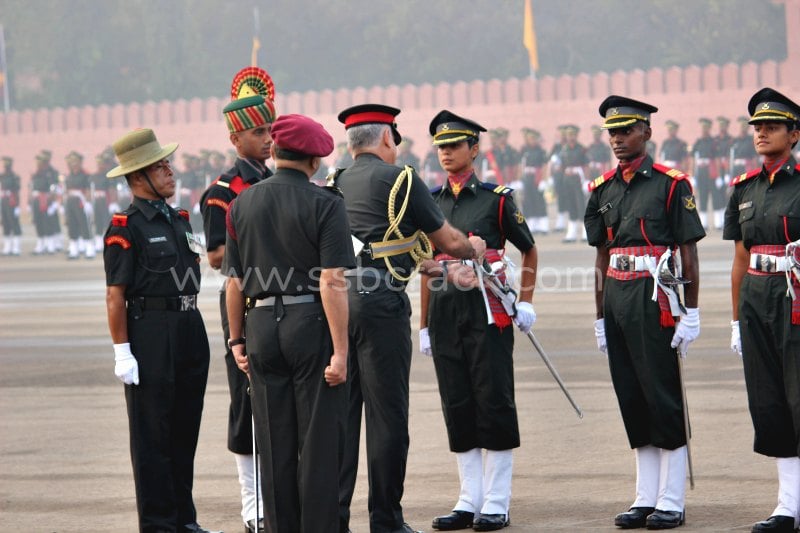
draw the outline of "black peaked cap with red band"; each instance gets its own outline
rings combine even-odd
[[[395,121],[395,117],[400,113],[400,109],[389,106],[378,104],[360,104],[346,109],[339,113],[338,120],[345,125],[345,129],[355,126],[367,124],[384,124],[389,125],[392,131],[394,142],[399,145],[402,140]]]

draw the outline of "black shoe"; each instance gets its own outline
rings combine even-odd
[[[652,507],[632,507],[628,511],[617,515],[614,520],[614,524],[618,527],[624,529],[629,529],[642,528],[646,526],[646,518],[656,510]]]
[[[499,530],[510,525],[510,521],[507,514],[481,514],[478,518],[473,521],[473,531],[490,531]]]
[[[794,522],[794,518],[788,516],[774,515],[763,521],[758,522],[754,524],[751,530],[754,533],[763,532],[784,533],[792,533],[795,531]]]
[[[670,529],[678,527],[684,524],[685,514],[681,511],[664,511],[656,509],[654,512],[647,517],[646,522],[647,529],[651,530]]]
[[[224,533],[219,531],[211,531],[206,529],[202,527],[197,523],[188,524],[184,525],[182,529],[181,528],[182,533]]]
[[[453,512],[447,515],[437,517],[433,519],[432,524],[433,529],[444,531],[467,529],[473,526],[474,513],[464,511],[454,510]]]
[[[256,533],[256,523],[254,519],[250,519],[245,524],[245,528],[244,533]],[[265,531],[264,526],[264,519],[262,518],[258,520],[258,532],[260,533]]]

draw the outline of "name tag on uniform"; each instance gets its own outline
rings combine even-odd
[[[604,205],[597,210],[599,214],[604,214],[612,208],[612,204],[609,202]]]
[[[186,236],[188,245],[191,251],[200,255],[204,255],[205,251],[205,240],[202,235],[196,235],[190,232],[186,232]]]
[[[156,237],[152,237],[148,239],[150,243],[167,242],[167,240],[166,236],[158,236]]]
[[[738,209],[741,210],[746,209],[752,207],[753,203],[752,201],[747,201],[749,202],[746,202],[739,204]]]

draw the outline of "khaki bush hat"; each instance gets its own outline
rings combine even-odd
[[[116,178],[144,168],[165,158],[175,152],[178,147],[178,143],[170,143],[162,147],[157,140],[154,132],[150,129],[138,129],[128,133],[113,143],[113,150],[120,164],[106,174],[107,178]]]

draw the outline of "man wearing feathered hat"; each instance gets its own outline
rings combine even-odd
[[[272,140],[270,134],[271,126],[275,119],[273,83],[267,72],[257,67],[245,67],[234,77],[231,88],[231,101],[223,110],[230,140],[238,155],[232,167],[218,176],[199,199],[206,239],[206,247],[210,266],[215,269],[221,268],[225,252],[226,232],[226,218],[230,205],[241,192],[272,175],[265,162],[269,159]],[[254,468],[252,424],[252,414],[247,376],[237,366],[228,343],[230,339],[225,301],[225,285],[220,291],[220,307],[226,351],[225,360],[231,399],[228,422],[228,447],[235,457],[240,485],[242,504],[241,515],[247,530],[254,531],[263,515],[264,508],[254,489]]]

